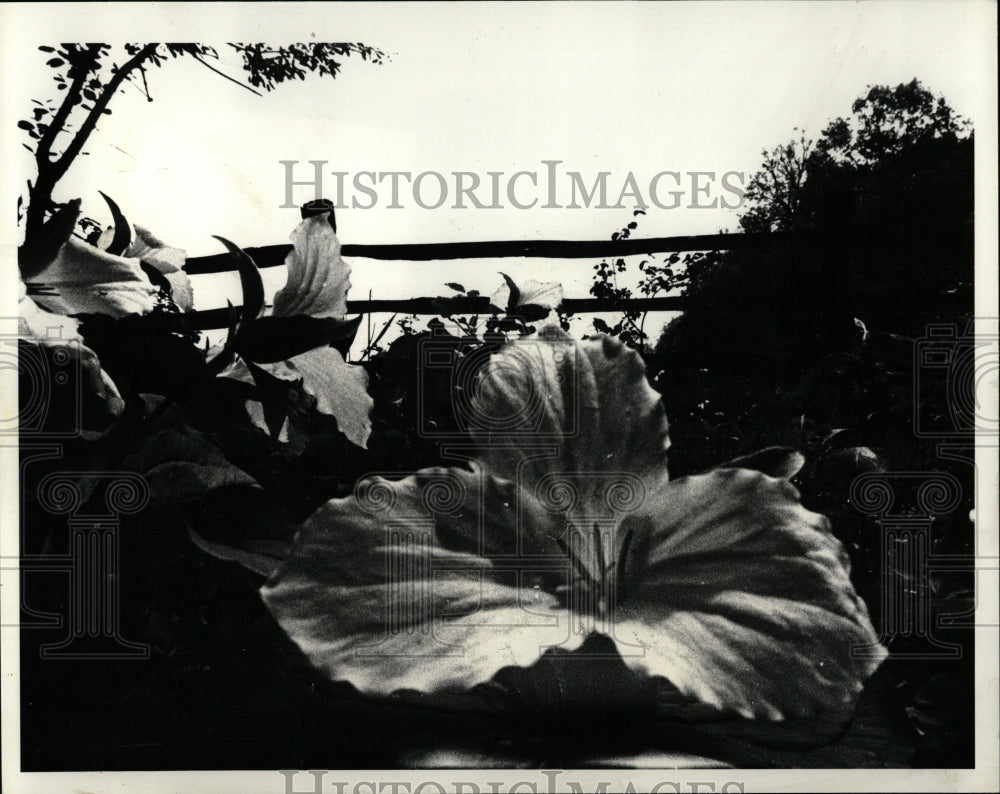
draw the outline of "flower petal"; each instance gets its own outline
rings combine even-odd
[[[493,475],[513,480],[553,512],[566,516],[582,535],[579,545],[581,562],[598,578],[602,573],[596,547],[591,541],[594,524],[616,526],[667,480],[666,450],[669,445],[665,413],[658,393],[647,384],[644,364],[636,352],[605,336],[579,342],[551,325],[538,334],[512,343],[491,358],[480,380],[473,405],[471,430],[479,446],[478,457]]]
[[[342,433],[354,444],[366,448],[371,429],[371,413],[374,405],[372,397],[367,393],[368,375],[362,367],[346,363],[340,352],[333,347],[319,347],[294,357],[286,362],[279,362],[281,368],[276,371],[269,370],[269,365],[260,365],[283,380],[290,370],[294,377],[302,377],[304,391],[316,397],[318,410],[335,418]]]
[[[560,305],[563,299],[563,288],[561,282],[540,282],[533,280],[529,280],[522,285],[518,285],[519,290],[516,306],[539,306],[546,309],[555,309]],[[502,310],[506,310],[509,306],[511,294],[511,287],[505,280],[492,295],[490,301],[492,305]]]
[[[872,627],[866,606],[851,586],[848,560],[840,543],[830,534],[827,519],[801,507],[796,490],[787,481],[744,469],[724,469],[668,483],[643,506],[644,519],[633,519],[640,536],[630,560],[624,560],[624,582],[613,634],[629,664],[667,678],[682,692],[720,708],[746,716],[779,719],[824,714],[845,717],[853,706],[865,682],[886,656]]]
[[[92,432],[101,431],[124,410],[124,402],[116,385],[102,367],[96,353],[84,344],[79,333],[79,320],[43,310],[26,294],[25,286],[21,283],[18,308],[18,330],[21,340],[42,349],[43,355],[52,356],[61,363],[61,372],[78,371],[81,404],[75,407],[84,437],[91,437]]]
[[[273,316],[285,316],[303,314],[315,317],[329,317],[342,318],[347,314],[346,295],[351,286],[349,276],[351,271],[340,255],[340,242],[329,222],[327,213],[307,218],[300,223],[291,236],[294,248],[284,260],[288,270],[286,285],[276,293],[273,305]]]
[[[506,665],[530,665],[549,647],[576,648],[584,638],[570,634],[568,616],[551,593],[526,573],[501,567],[496,561],[520,552],[539,554],[558,552],[550,534],[557,528],[535,504],[519,504],[513,484],[498,481],[480,472],[429,468],[398,482],[377,478],[362,481],[352,498],[329,501],[304,524],[292,552],[260,593],[282,627],[314,663],[335,679],[349,681],[363,691],[386,694],[405,687],[429,692],[466,688],[487,680]],[[563,572],[542,571],[537,564],[535,578],[566,576]]]
[[[184,250],[168,246],[143,227],[134,224],[134,233],[132,241],[125,253],[125,257],[134,257],[151,266],[164,275],[171,287],[171,296],[181,311],[190,311],[193,307],[193,294],[189,277],[183,269],[187,256]]]
[[[41,309],[33,299],[28,297],[25,285],[21,283],[19,287],[18,319],[19,335],[26,340],[49,343],[76,341],[83,342],[79,332],[79,320]]]
[[[109,254],[75,238],[70,238],[60,249],[57,258],[31,280],[30,286],[35,292],[32,296],[39,305],[53,312],[66,315],[87,314],[105,314],[114,317],[148,313],[155,305],[156,290],[142,271],[139,260]]]
[[[639,475],[649,486],[658,486],[666,474],[667,422],[659,395],[646,381],[644,364],[638,353],[605,336],[578,342],[557,327],[549,326],[536,335],[514,342],[492,357],[483,372],[473,404],[471,430],[481,449],[480,459],[498,476],[515,480],[519,471],[529,478],[521,483],[532,485],[549,472],[621,472]],[[539,457],[539,443],[556,447],[552,456]]]

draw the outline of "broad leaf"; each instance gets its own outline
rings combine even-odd
[[[371,414],[374,405],[372,397],[367,393],[368,375],[362,367],[347,364],[339,351],[330,347],[322,347],[307,352],[293,358],[286,362],[290,370],[302,379],[304,390],[317,399],[317,410],[335,418],[342,433],[353,443],[367,449],[367,441],[371,431]]]
[[[803,455],[794,449],[774,446],[766,448],[755,453],[739,457],[720,465],[714,468],[741,468],[759,471],[773,477],[791,479],[800,471],[805,462]]]
[[[198,499],[217,489],[235,486],[260,487],[254,478],[229,462],[219,450],[201,434],[189,429],[183,431],[167,428],[152,436],[139,453],[126,459],[126,466],[144,475],[150,486],[152,497],[160,503],[168,504]]]
[[[274,316],[263,317],[241,328],[236,339],[236,351],[248,360],[262,364],[273,363],[292,358],[315,348],[332,345],[345,356],[353,342],[360,324],[361,316],[348,321],[331,318],[319,318],[302,315],[284,317]]]
[[[261,593],[279,622],[317,666],[365,691],[383,693],[406,687],[433,692],[485,682],[504,666],[532,667],[547,650],[576,652],[596,633],[634,672],[667,678],[703,719],[727,712],[772,720],[818,715],[837,726],[848,716],[864,681],[885,657],[862,602],[851,586],[846,555],[823,517],[805,510],[788,481],[743,468],[727,468],[669,483],[665,466],[666,421],[637,354],[606,338],[579,343],[558,331],[508,345],[467,383],[479,386],[469,403],[480,451],[470,470],[425,470],[399,482],[363,481],[351,498],[330,501],[306,522],[290,557]],[[600,702],[633,697],[645,687],[632,676],[600,676]],[[764,455],[785,475],[800,462],[796,453]],[[545,710],[548,683],[520,681]]]
[[[276,541],[269,544],[248,542],[244,544],[246,548],[231,545],[210,540],[189,528],[189,534],[195,545],[205,552],[219,559],[236,562],[263,577],[268,577],[274,572],[290,550],[290,544]]]
[[[374,405],[372,397],[367,393],[368,375],[364,368],[346,363],[339,351],[330,347],[320,347],[287,360],[272,363],[258,362],[257,366],[275,378],[287,381],[302,381],[303,389],[316,399],[316,409],[336,419],[340,430],[352,443],[365,448],[371,429],[371,413]],[[245,364],[239,362],[222,375],[253,383],[253,378]]]
[[[516,481],[531,494],[555,504],[565,499],[576,503],[571,512],[580,516],[589,534],[589,521],[615,513],[608,501],[619,500],[622,511],[635,510],[666,477],[667,422],[659,394],[648,385],[643,362],[636,352],[607,337],[578,343],[560,329],[551,326],[494,354],[483,372],[471,404],[471,431],[480,447],[480,460],[498,476]],[[551,452],[538,448],[550,444]]]

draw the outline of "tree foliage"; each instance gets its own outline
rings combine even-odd
[[[38,48],[47,55],[58,98],[34,101],[30,116],[19,121],[17,126],[26,132],[31,142],[23,144],[34,156],[37,172],[33,182],[29,182],[27,209],[19,201],[19,219],[25,223],[25,241],[21,251],[22,266],[31,267],[42,255],[45,236],[52,236],[53,228],[48,226],[60,205],[52,198],[56,186],[76,160],[103,116],[111,113],[110,101],[130,83],[153,102],[147,79],[150,72],[180,58],[190,58],[216,74],[259,95],[258,88],[268,93],[283,83],[312,75],[338,77],[344,58],[355,56],[379,65],[387,58],[382,51],[361,43],[318,43],[276,46],[260,43],[231,43],[227,46],[239,55],[246,83],[229,75],[213,62],[222,64],[217,49],[200,43],[132,43],[117,52],[111,45],[100,43],[68,43]],[[84,232],[95,232],[94,223],[83,221]]]
[[[747,232],[766,231],[783,231],[789,229],[798,215],[810,158],[815,150],[814,142],[806,137],[805,132],[800,132],[799,136],[771,150],[761,152],[764,159],[762,167],[749,181],[744,197],[747,209],[740,219],[740,226]]]
[[[915,82],[891,88],[876,85],[855,103],[850,118],[834,120],[814,144],[800,131],[794,140],[772,150],[748,187],[748,206],[740,220],[745,231],[786,231],[794,234],[786,244],[720,254],[706,259],[692,277],[687,293],[692,307],[669,327],[660,343],[661,354],[671,357],[756,371],[782,371],[851,344],[857,317],[868,329],[917,336],[929,320],[953,318],[972,306],[973,137],[966,124],[948,105]]]
[[[970,467],[941,456],[936,441],[915,434],[916,417],[947,417],[957,410],[946,382],[952,373],[921,370],[918,341],[933,323],[966,335],[973,309],[973,132],[946,102],[915,81],[895,86],[873,86],[853,104],[851,115],[832,121],[814,143],[798,130],[794,139],[765,153],[764,167],[751,179],[741,225],[746,232],[786,232],[759,246],[711,254],[692,272],[686,293],[690,308],[668,325],[648,361],[671,421],[671,473],[683,476],[770,443],[803,449],[809,462],[796,481],[807,505],[832,517],[835,532],[850,549],[857,588],[875,610],[890,576],[894,587],[931,587],[931,619],[973,599],[968,570],[935,578],[891,567],[881,525],[858,511],[849,498],[851,484],[864,472],[946,472],[962,483],[963,499],[957,510],[933,520],[933,544],[944,553],[972,553],[975,531],[968,517],[974,491]],[[923,765],[959,765],[971,761],[971,660],[959,667],[946,662],[917,665],[890,658],[885,671],[920,736],[917,755]],[[934,655],[928,638],[896,638],[909,653]],[[972,632],[958,628],[948,638],[961,644],[964,661],[972,656]],[[899,493],[895,510],[919,512],[914,493]]]

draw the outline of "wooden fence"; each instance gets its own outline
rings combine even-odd
[[[791,235],[780,233],[719,233],[721,234],[591,241],[490,241],[384,245],[344,244],[341,253],[347,258],[355,257],[389,261],[418,262],[466,259],[540,258],[596,260],[629,256],[677,252],[732,250],[773,246],[789,239]],[[489,297],[458,296],[348,301],[348,314],[387,313],[436,315],[446,311],[452,314],[490,314]],[[609,311],[681,311],[686,305],[682,295],[610,301],[598,298],[564,299],[560,308],[570,314]],[[189,259],[184,268],[189,275],[234,272],[233,262],[228,253]],[[260,269],[282,265],[292,245],[275,245],[245,249]],[[228,324],[228,310],[223,308],[196,312],[189,316],[194,327],[201,330],[225,328]]]

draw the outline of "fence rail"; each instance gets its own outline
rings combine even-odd
[[[371,300],[347,301],[347,314],[397,313],[403,315],[490,315],[496,311],[490,307],[489,297],[456,297]],[[609,301],[594,298],[576,299],[563,299],[559,308],[568,314],[623,311],[623,309],[639,311],[682,311],[686,305],[686,299],[682,296],[665,296],[652,298],[634,298],[609,304]],[[227,328],[229,324],[229,310],[222,308],[185,313],[185,318],[189,328],[201,331]]]
[[[718,234],[586,241],[537,240],[533,241],[484,241],[406,244],[346,244],[342,246],[342,256],[391,261],[422,261],[468,259],[528,257],[570,259],[595,259],[672,252],[731,250],[775,245],[792,236],[785,233],[722,233]],[[227,253],[190,258],[185,266],[186,272],[192,275],[233,271],[232,261]],[[264,268],[282,265],[291,245],[285,244],[249,248],[245,249],[258,266]]]
[[[664,253],[745,249],[776,246],[792,240],[796,236],[788,233],[720,233],[718,234],[588,241],[537,240],[533,241],[487,241],[405,244],[344,244],[341,249],[344,256],[390,261],[423,262],[439,260],[528,258],[587,259],[593,260]],[[347,301],[348,314],[395,313],[407,315],[492,314],[488,297],[460,296]],[[560,309],[570,314],[620,311],[624,309],[639,311],[682,311],[687,302],[682,295],[610,301],[594,298],[564,299]],[[229,253],[190,258],[184,268],[189,275],[235,272]],[[189,313],[186,318],[193,329],[206,330],[227,328],[229,320],[228,309],[220,308]],[[260,268],[268,268],[283,265],[291,244],[246,248],[246,252]]]

